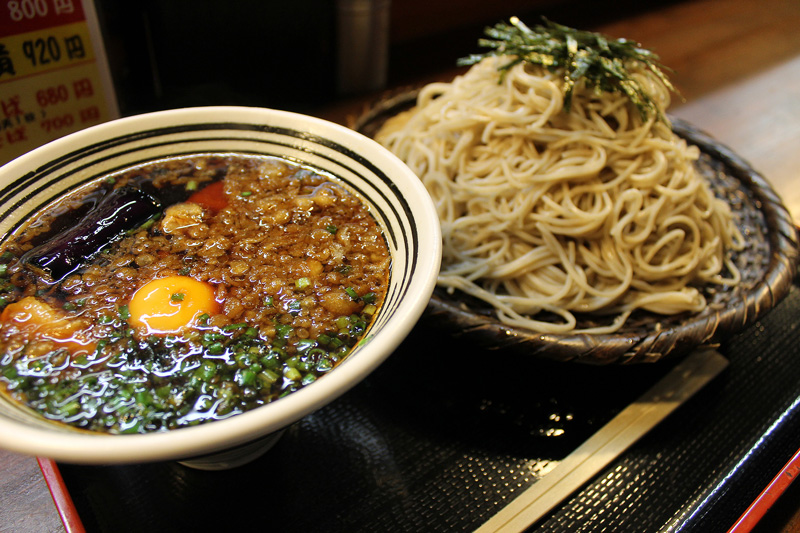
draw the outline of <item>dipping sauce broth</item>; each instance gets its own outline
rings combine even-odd
[[[87,430],[114,433],[140,433],[173,429],[229,417],[275,400],[326,376],[362,338],[385,295],[391,262],[384,235],[361,199],[334,178],[307,167],[279,158],[205,154],[162,161],[109,176],[66,197],[33,218],[3,245],[0,257],[0,389],[7,396],[41,413],[44,417]]]

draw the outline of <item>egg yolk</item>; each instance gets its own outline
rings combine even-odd
[[[186,276],[170,276],[153,280],[140,287],[134,294],[128,306],[130,315],[129,323],[135,327],[145,329],[147,334],[159,334],[163,335],[180,333],[194,324],[199,316],[204,314],[211,315],[219,312],[219,304],[215,299],[213,286]]]

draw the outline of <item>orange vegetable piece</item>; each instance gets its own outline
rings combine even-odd
[[[48,340],[54,343],[57,348],[65,348],[73,355],[93,353],[97,345],[83,321],[68,318],[57,309],[31,295],[18,301],[7,305],[0,316],[0,320],[4,325],[14,327],[31,342],[37,340]]]
[[[228,205],[227,197],[224,192],[224,183],[222,180],[212,183],[190,195],[187,201],[199,204],[214,212],[216,212],[224,208]]]

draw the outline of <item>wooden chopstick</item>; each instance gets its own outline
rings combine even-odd
[[[635,442],[727,367],[728,362],[717,350],[703,349],[689,355],[639,398],[628,406],[575,450],[551,471],[520,494],[479,528],[476,533],[508,533],[524,531],[554,508],[564,499],[587,482]]]

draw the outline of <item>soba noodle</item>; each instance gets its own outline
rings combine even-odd
[[[541,332],[564,333],[576,330],[576,312],[610,315],[606,325],[581,331],[602,334],[618,330],[636,308],[663,314],[701,311],[707,303],[697,287],[704,284],[736,284],[740,277],[727,252],[743,245],[726,202],[718,200],[694,167],[699,151],[675,135],[665,117],[644,118],[624,94],[597,91],[576,83],[569,112],[565,112],[561,77],[533,64],[517,64],[501,80],[497,69],[503,59],[489,56],[450,83],[433,83],[423,88],[413,109],[388,121],[376,138],[404,160],[421,179],[437,205],[444,239],[443,267],[438,280],[439,286],[463,291],[494,306],[501,322]],[[663,114],[671,99],[668,88],[650,72],[633,67],[633,77],[644,87]],[[553,312],[557,317],[541,318],[540,311]]]

